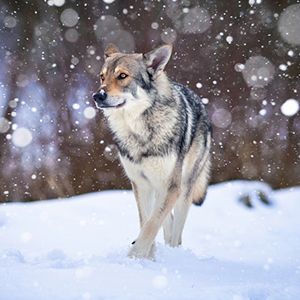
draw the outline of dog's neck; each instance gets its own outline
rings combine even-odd
[[[139,98],[131,102],[132,106],[128,110],[128,106],[123,108],[110,110],[110,113],[106,113],[110,128],[121,153],[121,151],[129,153],[131,157],[138,160],[144,152],[147,152],[148,147],[154,147],[163,141],[167,140],[169,135],[174,129],[175,124],[179,119],[179,110],[173,107],[178,106],[180,101],[175,89],[165,75],[159,82],[153,82],[153,86],[149,92],[139,87],[137,94]],[[139,101],[141,99],[148,101]]]
[[[165,97],[170,98],[172,94],[170,81],[169,80],[165,72],[162,72],[159,76],[153,83],[153,85],[155,89],[157,92],[158,97]]]

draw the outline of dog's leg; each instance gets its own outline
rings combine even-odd
[[[173,247],[179,247],[182,243],[182,236],[183,230],[186,220],[188,213],[190,207],[193,202],[197,204],[201,201],[203,202],[206,193],[208,182],[208,178],[206,173],[207,171],[205,167],[197,178],[196,176],[196,180],[190,180],[190,183],[186,183],[182,189],[182,192],[178,200],[175,205],[174,210],[174,216],[172,232],[172,236],[170,245]],[[209,164],[209,161],[206,163]]]
[[[131,181],[132,186],[136,201],[138,210],[140,224],[140,228],[142,228],[145,223],[149,218],[150,215],[153,208],[154,200],[154,192],[152,188],[149,184],[141,184],[137,185],[135,182]],[[153,241],[153,243],[150,250],[149,256],[154,257],[155,249],[155,244]],[[134,240],[132,244],[136,244]]]
[[[188,213],[190,207],[193,202],[200,205],[203,201],[206,193],[208,182],[208,177],[210,165],[209,152],[209,147],[201,151],[201,145],[195,142],[192,146],[187,156],[184,167],[186,171],[183,176],[182,183],[182,189],[181,194],[174,208],[174,213],[173,228],[172,233],[171,246],[176,247],[182,244],[182,236],[183,230],[186,220]]]
[[[141,228],[145,223],[148,219],[151,213],[154,200],[154,193],[152,189],[149,185],[143,184],[138,185],[134,182],[133,181],[131,182],[136,201],[139,215],[140,227]]]
[[[166,244],[171,245],[172,234],[173,222],[173,214],[171,211],[166,217],[163,223],[163,227],[164,239]]]
[[[181,245],[182,243],[182,234],[185,223],[191,203],[192,202],[190,198],[186,198],[185,196],[181,196],[175,206],[174,211],[174,219],[173,224],[171,241],[170,246],[173,247],[177,247]]]
[[[175,173],[171,178],[167,187],[167,189],[165,185],[161,184],[159,189],[156,192],[156,202],[150,217],[145,223],[142,228],[140,233],[137,239],[129,253],[129,257],[144,258],[151,258],[151,247],[158,232],[158,231],[166,217],[171,211],[180,193],[180,184],[181,174]]]

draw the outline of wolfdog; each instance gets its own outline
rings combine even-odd
[[[128,257],[153,259],[155,250],[155,238],[162,225],[165,243],[173,247],[181,245],[183,228],[191,204],[201,205],[205,197],[209,179],[210,169],[211,125],[200,98],[190,89],[169,79],[164,71],[166,65],[170,58],[172,50],[171,45],[163,45],[145,54],[122,54],[115,45],[109,44],[105,50],[105,60],[100,75],[100,88],[93,96],[97,107],[103,110],[118,149],[121,162],[131,182],[138,209],[140,225],[140,232],[137,239],[133,242]]]

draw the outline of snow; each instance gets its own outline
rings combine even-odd
[[[76,103],[74,103],[73,102],[72,107],[74,110],[78,110],[80,108],[80,104]]]
[[[212,121],[214,125],[220,128],[224,128],[228,127],[231,123],[232,121],[232,117],[231,113],[227,109],[221,108],[215,110],[212,116]]]
[[[166,28],[166,30],[165,28],[161,34],[161,39],[164,43],[169,44],[173,44],[175,41],[177,37],[176,31],[172,28]]]
[[[245,65],[240,63],[237,63],[237,65],[236,63],[234,67],[237,72],[243,72],[241,71],[245,69]]]
[[[293,4],[284,9],[280,16],[278,23],[278,27],[279,33],[280,33],[283,40],[292,45],[300,45],[300,33],[299,29],[300,11],[300,4]]]
[[[96,115],[96,110],[92,107],[87,107],[85,108],[83,113],[85,118],[89,119],[93,119]]]
[[[63,6],[65,4],[65,0],[48,0],[47,4],[50,6],[54,6],[52,5],[59,7]]]
[[[286,116],[292,116],[296,114],[299,110],[299,104],[297,100],[293,99],[288,99],[282,104],[280,109],[281,109],[282,114],[284,114]]]
[[[62,13],[60,17],[60,19],[63,25],[67,27],[73,27],[77,24],[79,20],[79,16],[77,12],[74,9],[70,8],[66,8]]]
[[[12,136],[12,140],[15,146],[20,147],[24,147],[28,146],[31,142],[33,137],[31,131],[28,129],[23,127],[19,127],[13,132]]]
[[[209,99],[207,98],[202,98],[201,100],[203,104],[208,104],[209,103]]]
[[[197,82],[196,85],[197,88],[199,89],[203,87],[203,85],[199,82]]]
[[[262,100],[266,98],[267,94],[267,92],[265,88],[259,87],[252,87],[250,93],[251,98],[255,100]]]
[[[66,30],[65,35],[65,39],[69,42],[74,43],[78,41],[79,35],[79,34],[77,30],[73,28],[70,28]]]
[[[287,65],[285,64],[280,64],[279,67],[280,70],[285,71],[287,70]]]
[[[199,7],[196,6],[184,12],[182,22],[178,22],[175,26],[177,25],[177,29],[184,33],[189,34],[202,33],[206,31],[212,25],[211,18],[209,12],[205,8]]]
[[[233,41],[233,37],[231,36],[227,36],[226,38],[226,42],[229,44],[231,44]]]
[[[259,112],[259,113],[261,116],[265,116],[267,112],[267,110],[265,109],[261,109]]]
[[[157,30],[159,28],[159,24],[156,22],[154,22],[151,24],[151,28],[155,30]]]
[[[275,74],[275,68],[273,64],[265,57],[261,56],[252,56],[246,61],[245,66],[242,70],[242,72],[244,79],[248,86],[261,87],[263,87],[269,84],[272,80]]]
[[[103,0],[103,2],[107,3],[105,4],[110,4],[114,2],[116,0]]]
[[[71,62],[73,65],[77,65],[79,63],[79,59],[76,57],[74,56],[71,58]]]
[[[8,28],[14,28],[17,24],[17,19],[15,17],[11,16],[6,16],[4,19],[4,26]]]
[[[206,201],[202,207],[192,206],[185,229],[182,248],[173,249],[164,245],[161,233],[158,238],[156,261],[140,260],[133,260],[126,257],[129,246],[138,234],[138,218],[135,201],[131,191],[110,191],[90,194],[72,198],[30,203],[7,204],[0,206],[0,299],[8,300],[13,299],[123,299],[194,299],[267,300],[299,299],[300,295],[300,187],[293,188],[272,192],[268,186],[262,183],[246,181],[234,181],[210,186]],[[244,193],[250,193],[255,208],[246,209],[238,200]],[[273,202],[273,206],[267,206],[257,199],[257,189],[266,193]]]
[[[98,20],[95,25],[95,33],[99,41],[106,44],[111,43],[115,44],[121,49],[125,52],[132,52],[135,48],[135,42],[133,36],[130,31],[126,31],[117,17],[109,15],[102,15]]]

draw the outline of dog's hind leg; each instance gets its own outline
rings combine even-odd
[[[163,227],[164,239],[166,244],[171,245],[172,234],[173,222],[173,214],[171,211],[166,217],[165,221],[163,223]]]
[[[206,174],[203,169],[193,185],[186,184],[182,189],[182,192],[178,200],[175,205],[174,210],[174,216],[172,232],[172,236],[170,246],[175,247],[179,247],[182,243],[182,237],[183,229],[185,224],[189,209],[192,203],[195,203],[196,205],[200,205],[200,201],[203,202],[206,193],[207,187],[207,178]]]
[[[170,246],[173,247],[177,247],[181,245],[182,243],[182,234],[185,223],[191,203],[190,198],[186,198],[186,196],[182,194],[175,205],[174,212],[174,218],[172,230],[172,234]]]
[[[204,156],[202,153],[198,153],[198,155],[194,155],[192,151],[187,159],[187,171],[185,172],[185,176],[182,180],[181,194],[174,208],[174,216],[172,232],[171,246],[176,247],[182,244],[182,237],[183,229],[185,224],[189,209],[192,203],[200,205],[203,201],[206,193],[208,182],[210,165],[209,148],[204,151]]]

